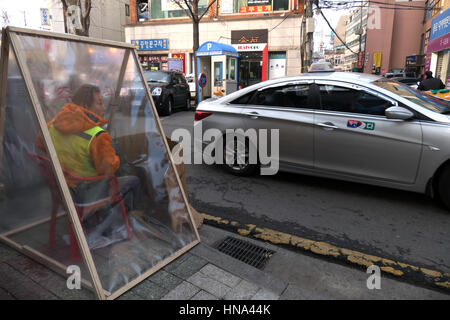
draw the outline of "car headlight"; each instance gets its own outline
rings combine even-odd
[[[151,94],[157,96],[161,95],[162,91],[163,90],[159,87],[155,87],[154,89],[153,87]]]

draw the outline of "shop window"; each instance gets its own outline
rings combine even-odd
[[[136,1],[136,6],[138,21],[142,22],[143,21],[148,21],[149,19],[149,10],[148,6],[149,4],[147,0],[140,0]]]

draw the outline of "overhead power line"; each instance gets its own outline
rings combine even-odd
[[[316,6],[323,18],[326,22],[331,30],[332,30],[334,35],[339,39],[344,46],[354,54],[358,54],[352,50],[347,44],[347,43],[343,41],[339,35],[331,25],[330,23],[319,6],[317,1],[315,4]]]

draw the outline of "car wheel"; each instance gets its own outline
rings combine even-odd
[[[241,144],[244,143],[236,138],[233,139],[225,139],[224,150],[224,168],[229,172],[235,175],[240,176],[248,176],[256,174],[259,169],[259,164],[250,164],[249,161],[249,142],[247,139],[245,142],[245,147]],[[239,154],[238,150],[246,150],[240,154]]]
[[[438,196],[439,199],[449,211],[450,209],[450,165],[447,165],[442,172],[439,178],[437,186]]]
[[[169,96],[167,99],[165,104],[164,105],[163,115],[166,116],[168,116],[172,114],[173,110],[173,101],[172,97]]]

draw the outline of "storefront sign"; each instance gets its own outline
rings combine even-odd
[[[286,53],[284,52],[272,52],[270,53],[269,54],[269,79],[274,79],[278,78],[283,77],[286,75]]]
[[[417,56],[409,56],[407,57],[406,58],[406,65],[409,66],[416,65],[417,63]]]
[[[131,44],[135,46],[136,50],[141,51],[169,50],[168,49],[168,39],[146,39],[144,40],[131,40]]]
[[[44,26],[50,26],[49,11],[49,9],[45,8],[40,8],[41,20],[41,25]]]
[[[358,53],[357,68],[361,68],[363,67],[364,55],[364,51],[363,53],[362,51]]]
[[[231,43],[234,44],[244,44],[255,43],[259,44],[268,42],[268,30],[266,29],[258,29],[256,30],[232,30],[231,33]]]
[[[427,47],[427,53],[431,53],[447,49],[448,48],[450,48],[450,33],[449,33],[446,35],[441,37],[434,40],[430,41]]]
[[[253,6],[270,5],[271,3],[271,1],[269,0],[248,0],[248,3],[247,1],[248,6]]]
[[[265,50],[263,49],[268,45],[265,43],[257,43],[253,44],[234,44],[232,45],[237,51],[242,52],[261,51]]]
[[[447,10],[433,19],[430,34],[430,41],[432,41],[436,39],[446,35],[446,34],[450,33],[450,9],[447,9]]]
[[[183,53],[173,53],[172,55],[172,59],[173,58],[181,59],[182,61],[182,70],[181,70],[184,74],[185,72],[185,54]]]
[[[240,13],[256,13],[261,12],[259,13],[267,12],[271,12],[272,10],[272,6],[270,5],[263,5],[259,6],[254,6],[240,7]]]

